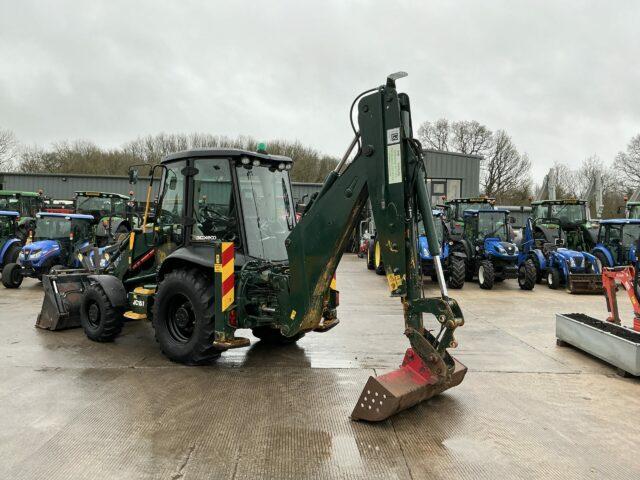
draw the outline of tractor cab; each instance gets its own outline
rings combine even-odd
[[[17,221],[19,217],[19,213],[16,211],[10,211],[0,210],[0,242],[4,239],[16,236],[17,225]]]
[[[468,210],[464,212],[465,220],[464,235],[466,239],[475,245],[483,245],[489,242],[499,244],[507,243],[511,246],[511,236],[509,228],[509,211],[504,209],[495,209],[491,210]],[[505,254],[507,251],[502,252],[498,247],[495,251],[500,254]]]
[[[626,203],[626,217],[630,219],[640,219],[640,202],[631,201]]]
[[[544,240],[548,243],[555,243],[557,238],[564,236],[564,246],[570,249],[578,251],[589,251],[595,246],[597,230],[592,226],[588,216],[586,200],[568,199],[562,200],[548,200],[532,202],[532,221],[536,228],[533,236],[540,240]]]
[[[458,237],[462,235],[464,227],[465,213],[468,210],[490,210],[494,209],[496,199],[487,197],[473,197],[471,198],[460,198],[447,201],[445,205],[447,212],[447,218],[449,222],[452,235]]]
[[[74,207],[76,214],[88,215],[92,216],[96,225],[96,236],[98,245],[103,246],[113,242],[118,235],[128,233],[132,227],[132,220],[128,214],[127,207],[127,203],[130,197],[116,193],[79,191],[75,193]]]
[[[17,211],[20,215],[18,222],[18,226],[17,235],[22,241],[26,241],[29,232],[35,228],[35,220],[36,214],[44,209],[45,203],[42,193],[7,190],[0,190],[0,210],[7,211]]]
[[[160,164],[163,171],[155,216],[154,230],[155,234],[154,244],[157,250],[156,261],[162,262],[173,253],[174,261],[186,254],[195,256],[201,265],[211,265],[211,249],[215,242],[233,242],[236,253],[236,263],[241,266],[245,259],[260,259],[265,261],[286,262],[288,257],[285,242],[296,222],[289,172],[292,166],[292,160],[286,157],[233,149],[204,149],[180,152],[170,155]],[[132,173],[131,177],[137,177],[137,173]]]
[[[598,242],[593,252],[603,266],[608,267],[622,266],[635,263],[640,239],[640,219],[609,219],[611,220],[601,220],[598,235]]]

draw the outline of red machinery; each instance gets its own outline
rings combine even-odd
[[[623,266],[625,267],[603,268],[602,281],[609,314],[607,321],[619,325],[621,324],[618,307],[616,292],[618,283],[625,289],[630,299],[634,312],[633,329],[640,332],[640,306],[638,297],[637,286],[636,271],[633,266]]]

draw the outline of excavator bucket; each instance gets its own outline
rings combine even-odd
[[[369,378],[351,415],[352,420],[382,421],[399,412],[405,410],[442,392],[458,385],[463,381],[467,368],[455,359],[449,357],[454,364],[449,376],[435,374],[413,349],[409,348],[406,352],[403,362],[400,368],[380,376]]]
[[[58,272],[43,277],[44,298],[42,307],[36,323],[36,327],[51,330],[60,330],[80,326],[80,310],[82,294],[85,287],[85,283],[88,273],[84,271],[71,270]]]
[[[568,278],[567,288],[570,293],[575,294],[598,294],[603,292],[602,275],[593,273],[577,273],[573,274],[570,274]]]

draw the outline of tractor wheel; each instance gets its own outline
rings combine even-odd
[[[5,265],[9,264],[10,263],[17,263],[18,257],[20,253],[22,246],[22,245],[13,243],[15,244],[11,245],[5,254],[4,261]]]
[[[21,273],[21,266],[15,263],[10,263],[5,265],[2,271],[2,283],[5,288],[11,289],[15,289],[20,287],[23,281],[23,277]]]
[[[600,273],[604,267],[608,267],[610,266],[605,254],[600,251],[595,251],[594,255],[596,259],[596,263],[600,269]]]
[[[263,342],[273,344],[283,345],[295,343],[305,335],[305,332],[300,332],[291,337],[286,337],[277,329],[267,326],[260,326],[252,329],[252,334]]]
[[[463,288],[465,280],[466,270],[466,263],[464,259],[457,257],[453,256],[450,258],[449,271],[449,287],[453,289],[458,289]]]
[[[544,278],[544,275],[539,262],[537,258],[533,256],[532,262],[533,262],[536,269],[536,282],[537,284],[541,284]]]
[[[493,288],[495,279],[495,274],[493,264],[488,260],[483,260],[480,264],[478,272],[478,276],[479,284],[480,288],[488,290]]]
[[[121,332],[123,325],[123,321],[122,310],[114,307],[107,296],[102,286],[98,284],[94,284],[87,287],[83,294],[81,302],[80,315],[81,324],[87,337],[92,340],[98,342],[112,342]]]
[[[156,339],[163,353],[172,361],[190,365],[206,364],[220,356],[220,352],[213,347],[215,334],[214,311],[214,293],[213,282],[201,272],[195,269],[179,270],[168,273],[159,284],[153,308],[153,325]]]
[[[379,242],[375,241],[374,252],[374,260],[375,270],[376,274],[380,275],[384,275],[385,273],[385,269],[381,259],[381,248]]]
[[[532,290],[535,286],[537,279],[537,270],[533,261],[527,258],[520,266],[518,270],[518,283],[521,289],[526,290]]]
[[[560,273],[558,269],[554,267],[550,267],[547,274],[547,280],[549,288],[556,290],[560,287]]]
[[[375,269],[375,260],[374,243],[375,243],[372,239],[369,243],[369,244],[367,248],[367,267],[370,271]]]

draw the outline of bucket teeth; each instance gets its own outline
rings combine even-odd
[[[351,415],[352,420],[382,421],[399,412],[409,408],[442,392],[461,383],[467,371],[466,367],[453,358],[454,366],[452,374],[447,378],[433,374],[419,357],[410,347],[407,352],[402,366],[398,369],[377,377],[370,377],[365,386]]]

